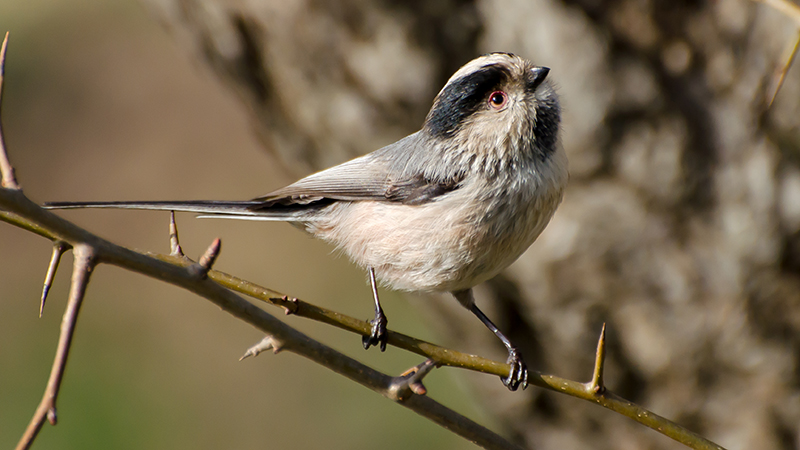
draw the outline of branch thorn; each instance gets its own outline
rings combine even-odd
[[[54,426],[57,424],[57,412],[55,406],[53,406],[47,411],[47,415],[46,416],[49,423]]]
[[[393,378],[388,388],[391,397],[397,400],[402,401],[407,399],[411,393],[418,395],[425,395],[428,391],[422,383],[422,379],[432,370],[438,366],[436,362],[431,359],[428,359],[420,364],[411,368],[399,376]]]
[[[56,241],[53,245],[53,249],[51,257],[43,287],[40,304],[39,317],[42,318],[43,311],[48,294],[53,282],[61,257],[66,249],[68,248],[67,244],[62,241]]]
[[[267,336],[260,341],[260,342],[249,348],[247,350],[243,356],[239,358],[239,362],[251,356],[255,357],[262,352],[268,350],[272,349],[273,353],[277,354],[281,349],[281,345],[273,336]]]
[[[193,272],[194,275],[202,279],[206,278],[207,275],[219,255],[221,248],[221,241],[219,238],[215,238],[204,254],[200,258],[198,262],[189,267],[189,270]]]
[[[605,389],[603,377],[604,368],[606,353],[605,341],[606,337],[606,324],[604,323],[598,340],[594,370],[592,380],[589,386],[590,390],[595,394],[599,395],[603,393]]]
[[[289,315],[294,314],[298,311],[299,307],[298,299],[294,297],[290,297],[283,295],[284,296],[270,298],[269,300],[273,302],[278,306],[284,308],[285,315]]]
[[[175,256],[185,256],[179,243],[179,239],[178,234],[174,211],[170,211],[169,237],[170,245],[170,255]]]

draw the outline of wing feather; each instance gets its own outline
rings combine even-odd
[[[344,163],[311,175],[285,187],[253,200],[263,202],[267,204],[306,204],[325,198],[337,200],[347,200],[382,199],[389,183],[389,171],[387,165],[377,160],[372,153]]]
[[[307,205],[312,206],[323,201],[328,202],[332,200],[355,201],[368,200],[420,204],[425,203],[458,187],[460,179],[432,180],[423,176],[422,170],[410,170],[406,163],[416,151],[425,150],[418,145],[421,138],[421,133],[415,133],[395,143],[369,154],[313,174],[285,187],[253,200],[262,204],[250,208],[254,211],[273,208],[279,205]]]

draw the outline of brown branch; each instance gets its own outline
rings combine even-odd
[[[211,270],[207,273],[208,278],[229,289],[281,308],[288,314],[313,320],[364,336],[370,333],[370,324],[366,321],[318,306],[217,270]],[[388,340],[389,344],[431,359],[442,365],[465,368],[472,370],[503,377],[508,375],[510,368],[507,364],[450,349],[394,331],[388,330]],[[159,254],[148,254],[160,260],[184,267],[189,267],[196,263],[185,258]]]
[[[605,358],[605,326],[604,324],[598,344],[595,367],[591,383],[582,383],[530,370],[529,383],[545,389],[590,401],[641,423],[693,449],[707,449],[724,450],[722,447],[674,423],[616,395],[605,388],[602,375]],[[225,287],[281,308],[291,314],[328,324],[361,335],[370,334],[370,323],[314,305],[220,271],[212,270],[208,272],[208,278]],[[506,377],[511,369],[509,365],[473,355],[463,353],[389,330],[388,335],[388,344],[429,358],[441,365],[464,368],[475,371]],[[153,254],[158,259],[186,267],[190,266],[192,262],[183,258]],[[244,357],[256,354],[248,352]]]
[[[42,399],[16,448],[18,450],[29,449],[46,419],[54,426],[57,420],[56,402],[63,377],[80,309],[87,289],[90,276],[94,266],[93,249],[85,245],[77,245],[74,250],[75,256],[71,287],[67,304],[62,321],[60,334],[56,353],[47,385]]]

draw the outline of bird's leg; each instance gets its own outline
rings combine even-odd
[[[511,343],[511,342],[475,304],[471,289],[454,292],[452,293],[460,303],[480,319],[482,323],[498,337],[508,350],[508,357],[507,362],[511,367],[508,377],[502,379],[503,383],[509,390],[513,391],[517,390],[521,385],[523,389],[527,388],[528,382],[528,370],[517,347]]]
[[[528,384],[528,373],[527,368],[518,350],[507,337],[505,337],[483,312],[473,303],[470,309],[484,324],[488,328],[501,340],[508,350],[508,356],[507,363],[512,367],[508,377],[502,379],[504,385],[510,390],[515,391],[521,385],[524,390]]]
[[[375,304],[375,318],[369,322],[371,325],[371,332],[369,336],[362,336],[362,344],[366,350],[372,345],[379,346],[381,351],[385,351],[388,337],[386,325],[388,321],[381,307],[378,294],[374,268],[370,267],[368,269],[373,296]]]

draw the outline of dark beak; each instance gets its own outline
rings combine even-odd
[[[546,78],[550,70],[548,67],[537,66],[532,68],[527,77],[527,86],[531,91],[536,89]]]

